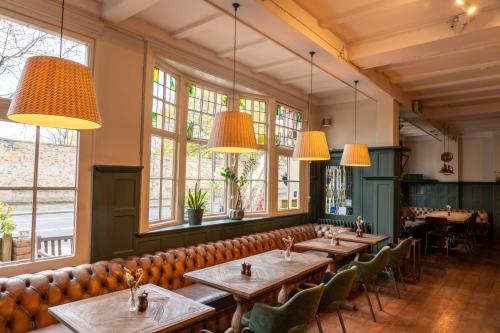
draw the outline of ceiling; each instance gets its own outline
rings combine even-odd
[[[314,0],[293,0],[318,20],[319,25],[340,37],[347,44],[347,56],[350,61],[363,71],[375,71],[389,78],[392,84],[399,88],[413,100],[421,100],[423,104],[424,117],[436,123],[445,123],[459,133],[464,134],[482,131],[498,132],[500,128],[500,0],[475,0],[468,3],[477,5],[478,11],[474,16],[469,17],[464,13],[464,9],[457,6],[454,0],[368,0],[346,1]]]

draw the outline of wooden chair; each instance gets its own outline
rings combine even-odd
[[[427,250],[429,246],[429,237],[437,241],[441,241],[446,251],[446,256],[448,256],[449,252],[450,238],[451,236],[447,218],[441,217],[436,217],[428,216],[425,218],[426,224],[426,229],[425,248],[424,252],[427,256]]]

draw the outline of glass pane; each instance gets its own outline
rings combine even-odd
[[[78,150],[78,132],[74,130],[50,128],[40,128],[39,162],[38,171],[38,186],[43,187],[75,187],[76,181]]]
[[[200,150],[201,155],[200,162],[200,175],[201,179],[206,180],[210,180],[214,177],[214,172],[213,157],[214,154],[209,152],[206,146],[201,146],[201,152]]]
[[[6,263],[11,261],[28,260],[31,258],[31,244],[32,222],[32,209],[33,191],[20,190],[2,190],[0,193],[0,214],[5,214],[9,211],[11,216],[9,225],[12,237],[11,255],[9,256],[0,255],[0,263]]]
[[[173,189],[172,180],[163,180],[162,183],[162,197],[161,202],[162,200],[161,211],[161,219],[164,220],[172,219],[173,218],[172,213],[172,201]]]
[[[37,211],[36,215],[37,223],[36,227],[37,245],[37,258],[41,259],[69,255],[73,254],[75,215],[75,207],[76,191],[45,190],[37,192]]]
[[[212,189],[213,193],[212,198],[212,213],[215,214],[223,214],[225,211],[225,182],[223,181],[215,181],[213,182],[212,183]]]
[[[225,168],[226,164],[226,154],[220,153],[215,153],[213,154],[214,164],[214,173],[213,178],[216,179],[224,180],[225,179],[221,174],[223,168]]]
[[[191,143],[187,143],[187,147],[186,168],[186,178],[189,179],[198,179],[199,175],[199,160],[200,150],[201,148],[199,144]]]
[[[252,191],[251,210],[255,212],[262,212],[266,210],[266,183],[263,181],[253,181],[251,185],[252,189]]]
[[[278,209],[288,209],[288,203],[289,205],[288,198],[288,182],[286,181],[279,181],[278,184]]]
[[[266,155],[265,151],[260,150],[252,153],[246,153],[238,155],[238,174],[240,175],[243,171],[244,166],[245,162],[252,158],[256,160],[256,165],[251,171],[249,175],[249,179],[256,180],[266,180]]]
[[[169,139],[163,138],[163,168],[162,177],[164,178],[168,178],[172,179],[173,175],[174,161],[174,141]]]
[[[241,191],[241,197],[243,205],[243,210],[246,212],[251,212],[252,210],[252,200],[251,193],[252,191],[251,184],[246,185]]]
[[[161,177],[161,138],[157,136],[152,136],[151,139],[151,151],[150,172],[150,177]]]
[[[283,180],[284,181],[288,180],[288,162],[289,158],[285,156],[280,155],[278,158],[279,158],[278,175],[279,179]]]
[[[290,203],[290,208],[295,209],[299,208],[299,183],[297,182],[290,182],[290,191],[289,195]]]
[[[149,203],[149,220],[152,221],[156,221],[160,219],[160,184],[160,180],[158,179],[152,179],[150,180]]]
[[[296,181],[300,180],[300,161],[290,158],[289,160],[290,164],[289,169],[290,167],[290,180],[296,180]]]
[[[33,186],[34,176],[36,127],[5,121],[0,121],[0,187],[29,187]]]

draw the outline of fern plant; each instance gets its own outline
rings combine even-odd
[[[205,209],[207,201],[207,191],[203,192],[200,187],[198,182],[196,183],[194,191],[192,193],[191,189],[188,190],[187,201],[188,208],[194,210]]]
[[[12,219],[12,212],[14,209],[14,207],[0,201],[0,237],[4,235],[11,235],[16,228],[16,224]]]
[[[240,175],[238,177],[232,168],[227,167],[223,168],[221,172],[221,176],[222,176],[229,180],[232,185],[236,187],[237,193],[237,197],[235,209],[242,209],[242,205],[241,192],[242,188],[249,182],[248,177],[250,173],[254,168],[256,164],[256,159],[251,158],[244,162],[243,169]]]

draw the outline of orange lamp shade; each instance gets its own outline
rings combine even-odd
[[[330,154],[326,137],[325,133],[322,131],[305,131],[303,132],[298,132],[296,142],[293,153],[293,157],[295,160],[310,161],[317,161],[330,160]]]
[[[237,111],[229,111],[225,112],[220,112],[216,114],[214,122],[208,143],[208,149],[213,152],[228,153],[244,153],[256,151],[257,147],[254,129],[252,119],[250,115],[246,113]]]
[[[344,166],[361,167],[367,167],[371,166],[371,162],[369,153],[368,148],[366,144],[345,144],[341,160],[340,165]]]
[[[101,127],[101,120],[96,100],[96,96],[91,72],[89,68],[73,61],[56,57],[44,56],[35,56],[27,59],[14,96],[11,102],[7,115],[8,119],[13,121],[32,125],[48,127],[74,129],[95,129]]]

